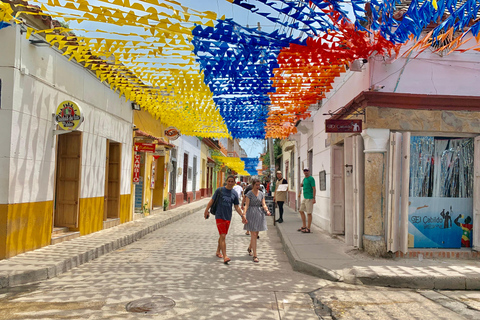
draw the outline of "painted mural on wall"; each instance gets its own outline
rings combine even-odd
[[[409,214],[409,225],[408,230],[411,243],[408,245],[417,248],[458,248],[471,246],[472,232],[472,222],[473,202],[472,198],[423,197],[410,197]]]
[[[473,161],[474,157],[473,140],[469,138],[457,138],[422,136],[411,137],[410,179],[409,206],[409,246],[416,248],[450,248],[471,247],[470,241],[472,237],[473,191]]]

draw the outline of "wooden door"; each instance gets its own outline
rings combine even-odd
[[[337,146],[333,146],[331,150],[331,175],[330,184],[331,188],[330,209],[330,214],[331,232],[334,234],[344,234],[345,228],[345,214],[344,205],[345,201],[344,192],[344,170],[343,147]]]
[[[398,249],[400,238],[399,230],[400,204],[400,192],[401,188],[400,184],[401,168],[401,142],[402,144],[401,133],[390,133],[390,145],[388,157],[388,182],[387,205],[387,251],[396,252]]]
[[[345,204],[344,208],[345,212],[345,244],[349,246],[354,246],[354,215],[353,211],[354,203],[353,205],[354,191],[354,171],[358,168],[354,168],[353,145],[353,140],[356,137],[348,137],[344,139],[344,159],[345,165],[344,172],[344,184]]]
[[[184,157],[183,174],[183,182],[182,191],[184,195],[184,201],[187,201],[188,199],[187,194],[187,190],[188,172],[188,154],[186,153],[184,153]]]
[[[59,227],[68,227],[73,229],[78,228],[78,218],[80,193],[81,161],[82,136],[81,132],[74,131],[69,133],[58,136],[57,167],[57,171],[55,197],[54,226]]]
[[[407,253],[408,249],[408,220],[409,198],[410,171],[410,146],[411,132],[406,132],[402,134],[402,165],[401,188],[401,205],[400,228],[400,241],[399,250],[404,253]]]
[[[472,246],[473,250],[478,251],[480,247],[480,185],[480,136],[476,136],[474,140],[474,177],[473,208],[473,219]]]
[[[121,144],[119,143],[110,142],[109,146],[108,167],[108,173],[105,173],[108,175],[107,206],[106,214],[108,219],[112,219],[119,218],[120,210],[120,199],[121,165]]]
[[[171,199],[171,203],[173,206],[176,202],[176,192],[177,172],[177,162],[173,160],[172,161],[172,170],[170,173],[170,189]]]
[[[193,198],[195,201],[196,197],[196,189],[197,171],[197,158],[195,155],[193,158],[193,165],[192,182],[192,186]]]
[[[301,204],[301,197],[302,189],[300,186],[302,181],[301,178],[301,174],[302,170],[301,165],[301,161],[300,157],[298,157],[297,166],[297,200],[295,205],[296,209],[299,209]]]
[[[103,220],[105,221],[107,220],[108,200],[108,192],[109,186],[108,182],[109,164],[109,154],[110,144],[110,140],[106,139],[106,154],[105,173],[105,177],[104,196],[104,209]]]
[[[359,134],[352,139],[353,145],[353,185],[353,246],[361,249],[363,245],[364,215],[364,174],[365,170],[364,157],[364,150],[363,139]]]
[[[287,184],[290,183],[289,174],[289,161],[286,161],[285,164],[285,177],[283,178],[287,179]],[[286,203],[288,206],[289,202],[289,192],[287,192],[286,195],[287,195],[285,204]],[[277,188],[276,184],[275,187],[276,188]],[[276,178],[275,181],[277,180]]]

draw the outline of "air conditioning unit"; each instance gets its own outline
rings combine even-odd
[[[366,59],[356,59],[350,63],[349,68],[351,71],[358,72],[362,72],[363,68],[363,66],[369,61]]]
[[[322,100],[318,100],[315,104],[311,104],[308,109],[311,111],[317,111],[321,108],[322,104]]]

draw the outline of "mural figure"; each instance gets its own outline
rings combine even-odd
[[[454,222],[457,226],[461,227],[463,232],[461,240],[461,246],[464,247],[470,247],[471,231],[473,228],[473,224],[471,224],[472,220],[470,216],[467,216],[464,221],[464,223],[461,223],[457,220],[464,217],[463,215],[459,215],[454,221]]]
[[[446,229],[452,227],[452,220],[450,214],[449,210],[448,212],[447,210],[446,213],[444,208],[440,214],[444,220],[444,224],[443,228]],[[450,207],[450,211],[452,211],[452,207]]]

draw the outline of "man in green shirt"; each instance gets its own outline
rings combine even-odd
[[[303,187],[303,194],[304,198],[301,203],[299,211],[302,221],[303,225],[298,231],[305,233],[311,233],[312,214],[313,210],[313,205],[316,201],[315,200],[316,195],[315,182],[314,178],[310,174],[309,168],[304,168],[304,173],[305,177],[299,187]],[[307,213],[308,217],[308,226],[307,224],[305,212]]]

